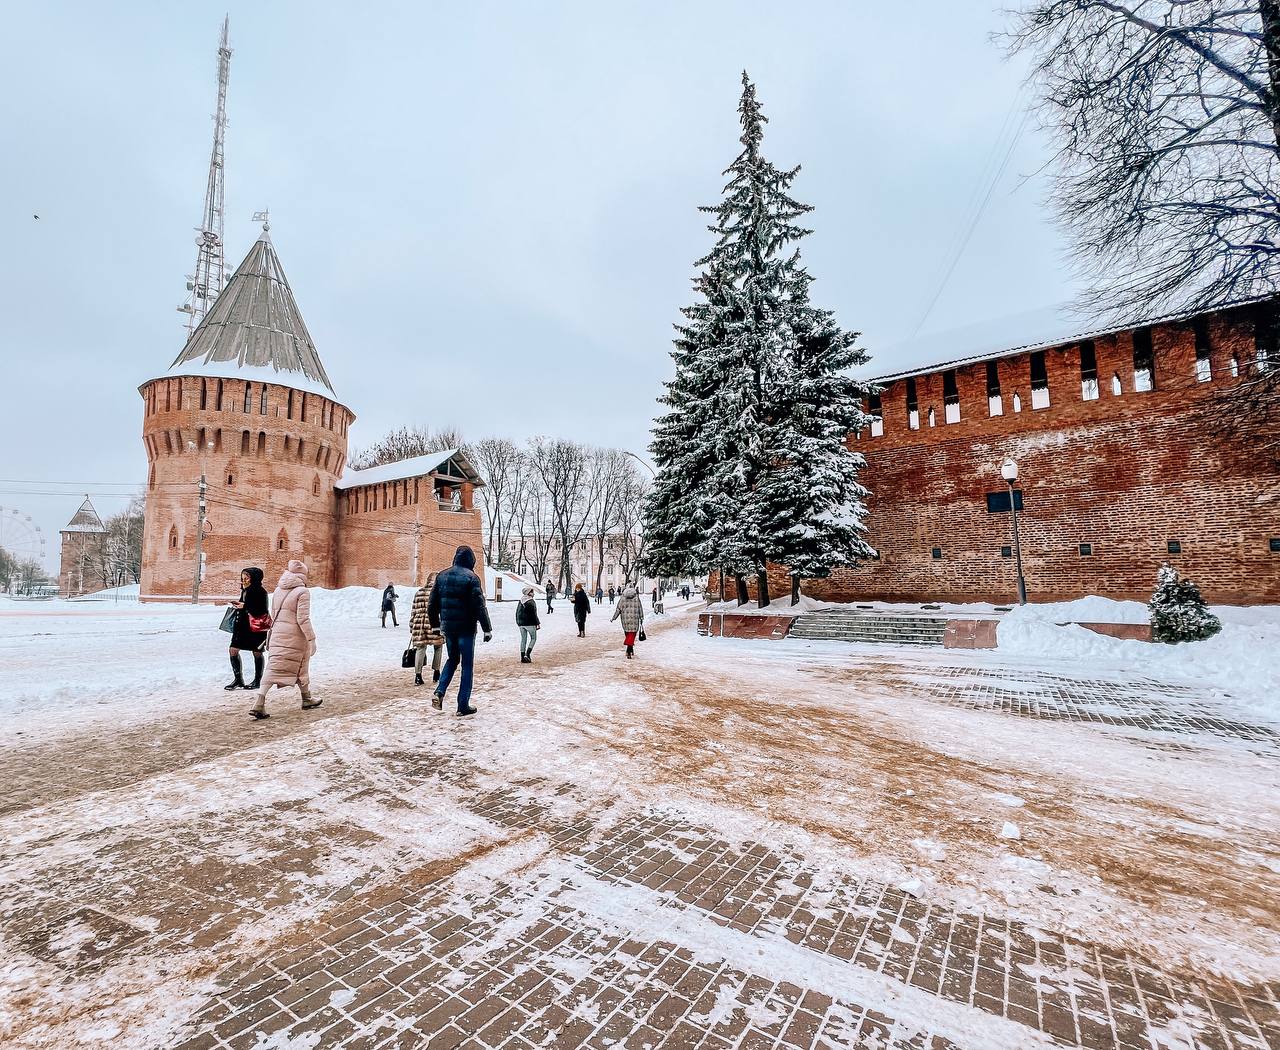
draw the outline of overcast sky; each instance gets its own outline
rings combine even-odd
[[[104,516],[123,504],[115,494],[146,479],[137,385],[167,369],[181,347],[184,276],[192,269],[211,138],[217,35],[223,10],[230,10],[232,58],[226,155],[227,265],[236,267],[256,237],[251,212],[270,206],[273,240],[340,400],[356,412],[355,446],[398,424],[457,425],[467,436],[552,434],[645,452],[655,396],[670,373],[669,330],[689,296],[694,261],[711,243],[697,206],[717,200],[722,171],[737,153],[739,74],[749,70],[769,119],[763,151],[779,166],[803,165],[794,193],[816,207],[803,250],[816,299],[891,369],[890,347],[912,334],[938,287],[939,272],[1016,121],[1023,70],[988,39],[1004,17],[985,1],[923,0],[909,6],[853,3],[509,3],[316,4],[11,4],[5,13],[6,57],[0,68],[0,505],[32,514],[46,533],[50,565],[56,564],[58,532],[88,490]],[[1029,122],[979,224],[922,329],[945,330],[1070,299],[1063,241],[1044,206],[1047,142]]]

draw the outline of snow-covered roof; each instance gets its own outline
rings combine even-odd
[[[1231,301],[1211,310],[1199,309],[1177,311],[1161,315],[1136,318],[1123,323],[1103,322],[1085,317],[1072,304],[1064,303],[996,318],[951,330],[931,333],[898,343],[873,353],[872,360],[854,372],[856,378],[882,383],[999,358],[1014,354],[1046,349],[1110,335],[1149,325],[1185,320],[1198,315],[1243,306],[1273,298],[1270,294]]]
[[[444,451],[406,459],[373,467],[358,469],[346,466],[335,488],[342,489],[419,477],[437,472],[452,459],[467,481],[478,487],[485,483],[459,449],[450,449]]]
[[[88,495],[87,494],[80,507],[69,522],[61,531],[75,533],[105,533],[105,528]]]
[[[264,230],[163,377],[197,376],[272,382],[333,399],[335,395],[268,234]]]

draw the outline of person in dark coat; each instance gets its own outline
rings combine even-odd
[[[531,663],[531,656],[537,637],[537,631],[540,626],[534,589],[527,585],[522,592],[522,597],[516,608],[515,619],[520,633],[521,663]]]
[[[457,714],[463,716],[474,714],[476,709],[469,704],[472,687],[476,626],[482,627],[484,642],[492,640],[492,628],[487,611],[483,586],[474,570],[476,562],[475,554],[468,545],[457,547],[452,567],[439,574],[432,589],[428,605],[428,615],[431,626],[439,628],[444,636],[448,657],[432,700],[433,707],[440,710],[454,672],[461,666]]]
[[[590,597],[580,582],[575,587],[572,601],[574,614],[577,624],[579,637],[585,637],[585,628],[586,618],[591,610],[591,602]]]
[[[239,600],[227,604],[236,611],[229,652],[234,677],[232,682],[223,688],[227,690],[259,688],[265,663],[265,656],[262,650],[267,637],[267,630],[254,630],[250,625],[250,617],[257,618],[267,617],[269,613],[269,596],[262,585],[263,569],[250,566],[241,572],[242,591]],[[249,651],[253,654],[255,675],[252,684],[246,684],[243,678],[242,651]]]
[[[554,583],[548,579],[545,590],[547,609],[548,614],[553,613],[553,608],[552,604],[553,600],[556,595],[556,589]]]
[[[604,596],[604,592],[602,587],[598,584],[595,594],[595,600],[597,605],[602,603]]]
[[[395,606],[398,596],[392,584],[389,582],[382,595],[381,614],[381,626],[385,628],[385,621],[388,611],[392,616],[393,622],[393,626],[398,627],[398,621],[396,617]]]
[[[616,593],[615,588],[612,584],[608,590],[607,594],[610,605],[613,605],[615,599]]]

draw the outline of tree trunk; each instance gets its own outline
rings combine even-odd
[[[759,608],[766,608],[770,603],[770,598],[767,571],[764,569],[757,569],[757,604]]]
[[[1266,100],[1277,145],[1280,146],[1280,0],[1260,0],[1259,7],[1263,32],[1263,41],[1267,56],[1270,90]]]
[[[718,573],[719,599],[720,603],[724,603],[726,599],[725,570],[721,568]]]
[[[795,606],[799,604],[801,595],[801,577],[797,574],[791,575],[791,605]]]
[[[737,596],[737,604],[741,606],[749,603],[749,594],[746,580],[744,576],[740,574],[735,574],[735,581]]]

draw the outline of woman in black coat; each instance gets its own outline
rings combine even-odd
[[[262,585],[263,569],[250,566],[241,572],[242,591],[238,601],[228,603],[236,612],[229,652],[234,675],[233,681],[223,688],[228,689],[259,689],[265,663],[265,656],[262,650],[268,631],[254,631],[249,624],[250,617],[258,618],[269,616],[269,596]],[[243,649],[252,652],[255,672],[253,683],[245,684],[243,677],[243,668],[240,654]]]
[[[573,609],[578,628],[578,637],[585,637],[585,627],[586,617],[591,611],[591,598],[580,583],[575,586],[573,597]]]

